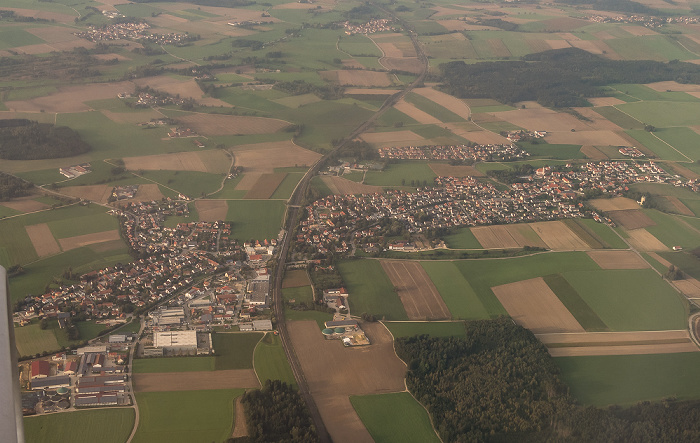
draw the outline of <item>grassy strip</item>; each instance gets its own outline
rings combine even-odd
[[[253,369],[253,356],[255,348],[263,335],[260,333],[218,333],[212,335],[212,344],[217,354],[215,362],[215,370],[241,369]]]
[[[434,337],[457,337],[466,338],[466,332],[464,322],[383,322],[395,338],[402,337],[408,337],[425,334]]]
[[[490,317],[486,309],[478,297],[469,283],[457,268],[453,262],[421,262],[422,266],[436,287],[453,317],[463,319],[487,319]]]
[[[544,280],[550,288],[586,331],[592,332],[605,331],[609,331],[607,326],[581,297],[578,293],[561,274],[551,274],[543,277]]]
[[[53,442],[62,441],[79,442],[122,443],[127,440],[134,424],[134,410],[130,408],[110,408],[106,409],[75,411],[70,413],[40,415],[32,417],[25,417],[24,422],[25,438],[27,442]]]
[[[351,310],[354,315],[359,315],[366,312],[387,320],[408,320],[404,307],[397,294],[393,289],[393,286],[378,260],[354,260],[340,262],[338,268],[345,282],[350,296],[348,298]]]
[[[676,344],[677,343],[687,343],[690,339],[679,338],[675,339],[647,340],[612,342],[593,342],[571,343],[549,343],[545,346],[549,348],[563,348],[605,346],[619,346],[642,345]]]
[[[295,379],[281,344],[280,337],[271,333],[267,333],[256,347],[254,355],[254,364],[256,373],[262,385],[264,385],[266,380],[281,380],[295,387],[296,383]]]

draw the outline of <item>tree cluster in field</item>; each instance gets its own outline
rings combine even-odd
[[[249,442],[317,442],[318,438],[308,410],[302,398],[296,390],[284,382],[277,380],[267,380],[262,389],[247,391],[240,400],[244,407],[247,426],[250,436]]]
[[[14,198],[20,197],[28,195],[33,186],[33,184],[11,175],[0,172],[0,201],[8,201]]]
[[[492,320],[470,322],[466,324],[467,338],[431,338],[426,335],[395,340],[397,354],[408,364],[407,387],[428,410],[443,441],[550,441],[567,442],[590,441],[623,442],[683,442],[700,441],[700,402],[677,402],[671,399],[658,403],[641,403],[629,409],[584,407],[577,405],[559,375],[559,370],[545,348],[531,332],[517,325],[509,317]]]
[[[79,46],[71,51],[53,52],[41,56],[17,53],[11,49],[6,50],[13,55],[9,57],[0,57],[0,76],[5,80],[18,80],[51,78],[57,80],[75,80],[99,76],[101,72],[94,67],[113,63],[109,61],[102,61],[92,56],[92,52]]]
[[[666,63],[644,60],[627,61],[623,60],[609,60],[576,48],[558,49],[525,56],[522,61],[488,62],[467,64],[462,61],[451,62],[440,65],[442,73],[442,88],[448,93],[463,98],[491,98],[503,103],[512,104],[518,102],[535,100],[544,106],[554,107],[588,106],[587,97],[596,97],[606,95],[600,87],[615,83],[643,84],[660,81],[676,80],[680,83],[700,84],[700,66],[689,63],[674,61]]]
[[[332,100],[342,98],[345,89],[341,86],[332,84],[328,85],[318,86],[302,80],[293,80],[295,81],[278,82],[274,84],[274,89],[277,89],[292,95],[300,95],[312,93],[325,100]]]
[[[591,8],[595,10],[602,11],[625,12],[630,13],[656,15],[666,15],[658,10],[637,2],[629,0],[556,0],[557,3],[561,3],[569,5],[591,5]]]
[[[15,119],[16,127],[6,124],[0,128],[0,158],[11,160],[31,160],[70,157],[88,152],[91,148],[76,132],[67,127],[21,119]]]

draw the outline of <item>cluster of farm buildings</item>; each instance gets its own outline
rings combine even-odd
[[[146,32],[151,26],[145,22],[130,22],[99,26],[89,26],[87,30],[74,33],[77,37],[85,39],[92,42],[117,40],[120,39],[138,39],[150,41],[160,45],[165,44],[174,44],[181,43],[192,40],[194,38],[187,34],[167,33],[169,34],[154,34]]]
[[[370,34],[387,31],[393,31],[396,29],[391,25],[392,21],[391,19],[373,19],[366,23],[360,24],[355,24],[348,21],[344,22],[343,25],[346,30],[345,32],[347,35],[360,34]]]
[[[86,174],[91,172],[91,167],[90,163],[86,163],[82,164],[69,166],[64,168],[64,167],[59,168],[59,173],[70,179]]]
[[[485,161],[504,161],[522,159],[530,155],[515,144],[489,144],[485,145],[479,144],[475,145],[437,145],[413,147],[414,146],[396,147],[383,147],[378,149],[380,158],[393,159],[426,160],[462,160]]]

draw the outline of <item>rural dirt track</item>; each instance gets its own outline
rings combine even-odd
[[[207,390],[216,389],[251,388],[259,388],[260,384],[253,369],[237,369],[234,370],[207,371],[133,374],[134,391],[139,392]]]
[[[382,260],[381,265],[393,284],[398,290],[398,295],[410,320],[438,320],[451,318],[451,314],[433,283],[419,262],[399,261],[390,261]]]

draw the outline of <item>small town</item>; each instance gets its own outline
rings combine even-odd
[[[129,39],[146,40],[160,45],[171,44],[180,44],[197,39],[197,37],[186,34],[171,33],[165,34],[153,34],[146,32],[151,26],[145,22],[126,22],[98,27],[94,26],[89,26],[87,30],[75,33],[76,36],[92,42],[117,40],[120,39]]]
[[[346,30],[345,32],[347,35],[360,34],[370,34],[387,31],[393,31],[396,29],[391,24],[393,20],[387,19],[373,19],[366,23],[358,25],[347,21],[342,24]]]
[[[474,145],[425,146],[414,147],[412,146],[398,147],[383,147],[378,149],[380,158],[393,159],[428,160],[453,160],[464,161],[468,160],[477,161],[506,161],[526,158],[530,155],[525,151],[514,144],[506,145],[493,144],[485,145],[478,144]]]

